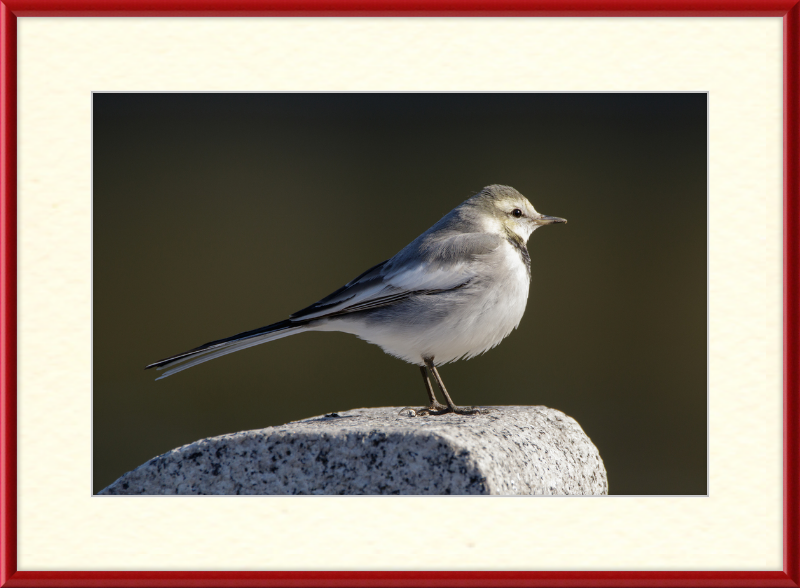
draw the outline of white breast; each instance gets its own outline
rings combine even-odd
[[[477,332],[482,334],[477,337],[473,346],[469,352],[465,354],[467,358],[480,354],[496,346],[518,326],[525,311],[529,290],[530,281],[528,271],[517,250],[510,243],[504,243],[503,271],[496,273],[506,277],[502,280],[495,280],[494,286],[486,291],[484,303],[484,310],[476,321],[475,328]]]

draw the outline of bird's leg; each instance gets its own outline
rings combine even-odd
[[[471,408],[460,408],[455,405],[450,397],[438,372],[433,363],[433,359],[423,359],[436,380],[438,385],[445,397],[448,407],[448,412],[465,415],[478,414],[482,413],[479,409]]]
[[[430,406],[417,412],[417,414],[442,414],[448,410],[448,407],[438,402],[436,398],[425,366],[420,366],[420,368],[427,393],[431,403]]]

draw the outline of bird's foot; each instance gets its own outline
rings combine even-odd
[[[447,406],[436,402],[427,407],[417,409],[409,407],[402,408],[399,414],[406,416],[417,416],[440,415],[450,412],[450,408]]]
[[[434,402],[428,407],[417,410],[416,413],[417,416],[440,415],[449,412],[449,407],[438,402]]]
[[[438,416],[452,413],[462,415],[471,415],[486,414],[488,410],[475,407],[467,407],[449,406],[441,404],[437,402],[425,408],[415,409],[408,407],[403,408],[400,412],[401,415],[410,416]]]

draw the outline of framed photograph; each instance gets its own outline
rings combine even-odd
[[[446,363],[437,369],[456,406],[548,406],[574,417],[599,449],[615,495],[705,496],[707,492],[707,93],[457,93],[96,93],[93,97],[93,492],[101,492],[126,472],[174,448],[223,433],[254,430],[362,407],[393,407],[392,418],[412,404],[418,412],[428,401],[418,367],[382,354],[350,334],[308,331],[175,374],[141,367],[202,343],[278,322],[387,259],[467,198],[505,198],[516,186],[537,210],[568,219],[567,225],[538,227],[527,242],[531,276],[525,321],[501,345],[471,360]],[[422,466],[397,464],[376,474],[374,491],[414,493],[414,486],[390,484]],[[342,471],[327,465],[310,472],[301,492],[325,492],[313,483]],[[243,472],[230,480],[243,493],[271,492]],[[447,486],[420,484],[418,493],[462,492],[449,474]],[[459,293],[472,299],[457,267],[458,292],[425,295],[419,305]],[[336,491],[365,493],[370,486],[365,472],[354,487],[331,481]],[[420,420],[391,419],[385,425],[420,432]],[[143,490],[128,478],[112,491],[138,494]],[[297,483],[296,471],[290,481],[268,463],[281,489]],[[395,447],[385,450],[411,465],[418,460]],[[483,426],[481,417],[457,420],[474,432]],[[496,281],[513,293],[513,271]],[[508,250],[510,267],[524,262],[515,249]],[[482,189],[499,177],[510,187]],[[120,389],[148,389],[148,394],[119,394]],[[583,227],[571,240],[563,230]],[[674,225],[674,210],[682,211],[679,229]],[[218,392],[235,388],[234,400]],[[393,304],[391,318],[406,311]],[[415,326],[423,307],[413,307]],[[303,453],[316,464],[315,449]],[[354,417],[338,422],[352,427]]]
[[[492,4],[246,4],[32,4],[21,1],[2,4],[2,464],[2,586],[99,585],[492,585],[798,586],[797,348],[798,97],[798,4]],[[568,218],[569,224],[537,231],[529,243],[532,281],[526,316],[506,342],[480,358],[445,366],[441,371],[457,405],[547,405],[576,418],[601,453],[608,474],[609,496],[597,498],[488,496],[101,496],[102,488],[156,455],[199,439],[366,406],[423,406],[418,370],[347,334],[311,333],[229,356],[157,382],[144,365],[204,342],[279,321],[390,256],[456,206],[491,183],[513,185],[543,214]]]

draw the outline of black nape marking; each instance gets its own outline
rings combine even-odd
[[[526,267],[528,277],[530,280],[531,274],[531,262],[528,250],[523,240],[514,232],[506,229],[506,236],[507,240],[517,251]]]

